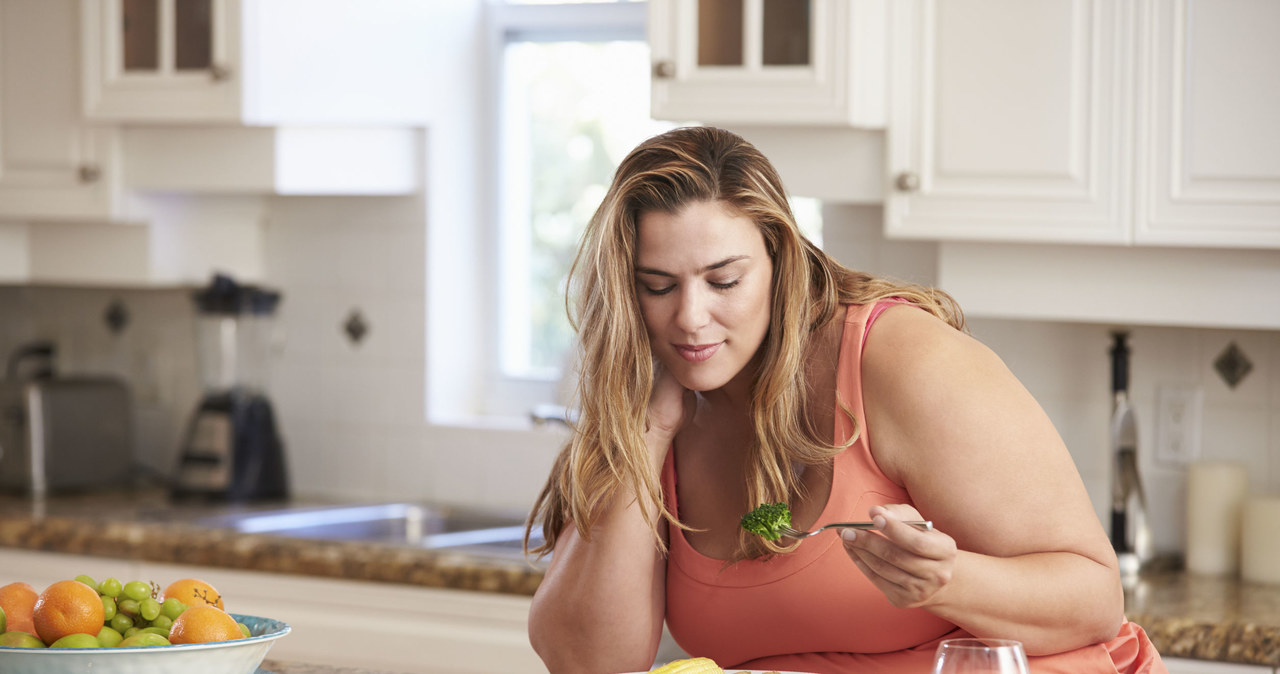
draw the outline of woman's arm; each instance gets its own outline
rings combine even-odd
[[[1123,599],[1116,559],[1066,447],[1043,410],[991,350],[922,311],[899,306],[883,313],[868,337],[863,360],[864,406],[871,450],[886,474],[907,489],[917,509],[936,524],[938,531],[922,533],[895,520],[915,515],[909,505],[872,509],[871,516],[885,519],[882,532],[858,535],[844,543],[854,561],[897,606],[922,607],[976,635],[1020,639],[1029,655],[1058,652],[1111,639],[1123,621]]]
[[[543,581],[535,593],[529,619],[530,642],[552,673],[646,671],[652,666],[659,644],[665,612],[665,561],[648,523],[659,515],[656,507],[622,488],[591,529],[590,541],[582,539],[571,522],[558,540]],[[651,457],[653,474],[657,477],[673,439],[686,418],[691,417],[692,395],[664,372],[658,377],[651,403],[645,441]],[[660,531],[665,532],[665,522],[659,522]]]
[[[529,618],[530,643],[552,673],[646,671],[652,666],[658,648],[665,608],[665,563],[637,502],[619,497],[593,528],[591,542],[584,541],[571,525],[558,541],[545,577],[535,594]]]

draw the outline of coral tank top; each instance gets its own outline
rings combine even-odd
[[[896,609],[853,564],[844,551],[838,535],[826,534],[803,540],[794,552],[729,565],[694,551],[679,528],[671,527],[666,580],[666,623],[676,642],[691,655],[713,658],[721,667],[818,673],[921,674],[929,671],[936,646],[942,639],[970,636],[954,625],[922,609]],[[867,444],[872,432],[864,427],[858,440],[834,458],[833,485],[819,522],[864,520],[871,505],[913,502],[909,494],[886,477],[875,462]],[[1038,674],[1161,673],[1167,671],[1140,627],[1126,621],[1114,640],[1056,655],[1030,658],[1032,671]],[[892,300],[870,305],[848,306],[840,349],[837,394],[859,420],[865,419],[860,378],[862,349],[866,333],[878,315],[896,302]],[[669,452],[661,476],[667,505],[678,514],[674,452]],[[855,427],[844,411],[836,410],[835,437],[838,444],[847,442]]]

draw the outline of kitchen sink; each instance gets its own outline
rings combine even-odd
[[[240,512],[200,518],[195,522],[202,526],[229,529],[245,533],[258,533],[306,539],[369,542],[464,552],[479,555],[523,559],[524,516],[447,507],[426,506],[412,503],[383,503],[378,504],[280,508],[276,510]],[[540,531],[535,528],[530,545],[542,543]]]

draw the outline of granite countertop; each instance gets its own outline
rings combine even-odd
[[[531,596],[542,578],[545,564],[386,544],[298,539],[199,527],[181,514],[157,518],[156,514],[172,510],[155,494],[85,497],[57,497],[36,505],[20,497],[0,496],[0,547],[325,577],[364,580]],[[1204,577],[1174,569],[1145,573],[1125,587],[1126,617],[1144,628],[1159,651],[1168,657],[1280,666],[1280,586],[1249,584],[1234,578]],[[275,674],[375,674],[367,670],[347,670],[269,661],[262,668]]]
[[[1181,571],[1166,571],[1143,575],[1125,593],[1126,614],[1129,620],[1142,626],[1162,656],[1273,666],[1280,666],[1280,586],[1245,582],[1235,577],[1202,576]]]
[[[390,582],[431,587],[504,593],[531,596],[544,575],[545,563],[391,544],[350,541],[315,540],[239,532],[193,524],[193,520],[217,511],[218,507],[201,506],[188,509],[167,503],[160,492],[127,492],[51,498],[37,504],[20,497],[0,495],[0,547],[83,555],[336,578]]]

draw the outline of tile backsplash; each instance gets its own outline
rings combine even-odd
[[[355,499],[412,499],[525,508],[532,501],[565,434],[558,428],[515,430],[433,426],[425,422],[425,231],[422,198],[278,198],[271,198],[264,240],[266,284],[283,292],[270,380],[296,493]],[[1185,465],[1158,458],[1156,405],[1163,387],[1199,389],[1203,395],[1199,456],[1239,461],[1248,467],[1254,493],[1280,493],[1280,333],[1160,327],[1131,327],[1131,389],[1157,547],[1167,550],[1181,549],[1185,517]],[[4,286],[0,287],[0,355],[36,338],[52,339],[58,344],[60,372],[117,374],[132,383],[137,408],[141,460],[160,476],[171,471],[185,421],[198,397],[194,310],[188,288],[122,289]],[[972,333],[997,352],[1041,403],[1067,443],[1100,515],[1109,504],[1110,331],[1121,326],[970,318]],[[934,244],[887,241],[879,233],[879,207],[829,207],[824,209],[826,246],[846,264],[919,282],[932,283],[936,250]],[[1214,368],[1213,361],[1234,342],[1252,362],[1252,371],[1232,389]],[[128,313],[120,333],[112,332],[106,314],[117,301]],[[358,313],[366,331],[359,340],[350,339],[345,326]]]

